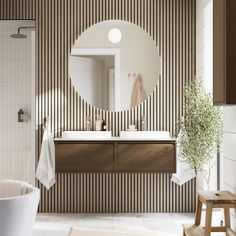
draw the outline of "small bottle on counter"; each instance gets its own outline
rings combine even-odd
[[[102,126],[103,120],[102,120],[100,115],[98,115],[96,120],[95,123],[95,130],[97,131],[101,131],[102,130]]]
[[[107,129],[106,125],[106,121],[104,120],[103,119],[102,126],[102,131],[106,131]]]

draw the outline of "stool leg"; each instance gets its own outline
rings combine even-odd
[[[201,221],[202,207],[202,203],[199,198],[198,196],[197,208],[195,216],[195,225],[198,225],[196,226],[200,225]]]
[[[230,216],[230,212],[229,208],[224,208],[224,216],[226,229],[229,228],[231,228]],[[228,236],[227,232],[226,235]]]
[[[207,203],[206,210],[206,219],[205,228],[205,232],[204,236],[210,236],[211,234],[211,228],[212,218],[212,214],[213,204],[211,203]]]

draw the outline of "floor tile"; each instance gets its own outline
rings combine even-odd
[[[96,236],[103,235],[126,236],[138,235],[136,236],[148,235],[147,232],[151,234],[153,232],[162,236],[177,236],[182,235],[182,224],[192,224],[194,221],[194,214],[182,213],[154,213],[146,214],[148,213],[139,214],[141,213],[133,214],[135,213],[121,214],[89,214],[38,214],[34,228],[33,236],[68,236],[71,228],[76,227],[84,230],[84,236],[94,235],[96,231]],[[215,225],[219,224],[222,217],[221,211],[214,212],[213,221]],[[214,234],[218,236],[225,234]],[[203,213],[203,222],[204,220],[204,211]],[[81,231],[79,235],[83,236]]]

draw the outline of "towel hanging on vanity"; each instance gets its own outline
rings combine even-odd
[[[143,84],[142,79],[140,74],[138,74],[136,81],[134,85],[131,99],[131,107],[135,107],[136,106],[146,99],[147,97]]]
[[[179,142],[180,137],[181,137],[186,134],[185,130],[180,130],[176,141],[177,145],[176,150],[177,163],[176,174],[173,174],[171,179],[172,181],[180,186],[194,178],[196,176],[194,171],[190,166],[188,163],[181,161],[181,154],[182,156],[181,146]],[[187,138],[186,136],[185,138]]]
[[[55,183],[55,147],[53,137],[50,130],[50,123],[48,117],[44,125],[44,130],[42,143],[40,156],[36,174],[37,179],[48,189],[50,189]]]

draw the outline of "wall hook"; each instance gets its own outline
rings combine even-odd
[[[24,120],[24,112],[21,108],[18,112],[18,122],[23,122]]]

